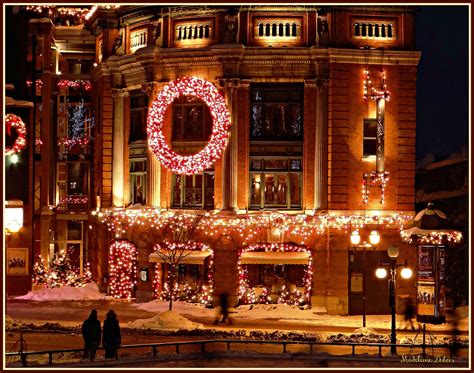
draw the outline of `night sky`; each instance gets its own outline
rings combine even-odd
[[[468,16],[469,10],[467,6],[421,6],[416,15],[416,49],[423,52],[419,66],[417,84],[417,158],[422,158],[431,152],[439,160],[448,156],[452,153],[460,150],[462,146],[468,148],[468,109],[469,105],[468,88]]]

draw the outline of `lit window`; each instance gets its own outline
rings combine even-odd
[[[189,208],[210,209],[214,209],[214,171],[209,170],[204,172],[205,173],[190,175],[173,175],[173,193],[172,197],[173,201],[173,207],[178,208]]]
[[[302,158],[291,159],[277,158],[262,158],[252,157],[250,161],[250,208],[272,208],[289,209],[301,207],[302,177]]]
[[[377,124],[376,119],[368,119],[364,119],[363,138],[363,156],[365,157],[376,156],[376,144],[377,128]]]
[[[145,94],[138,94],[130,96],[130,128],[129,143],[146,140],[147,136],[146,130],[146,126],[148,109],[148,96]]]
[[[147,170],[147,163],[146,158],[138,158],[134,159],[130,159],[130,189],[131,197],[130,199],[132,204],[139,204],[146,205],[147,188],[146,190]]]

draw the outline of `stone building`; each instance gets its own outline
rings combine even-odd
[[[225,292],[242,301],[242,267],[249,288],[258,299],[263,294],[271,301],[294,298],[281,292],[309,291],[307,303],[326,308],[329,313],[352,314],[362,313],[362,297],[366,293],[368,313],[389,313],[387,284],[372,274],[390,246],[400,247],[399,261],[416,266],[415,250],[400,240],[399,228],[408,226],[414,213],[415,193],[416,78],[420,52],[414,50],[414,7],[317,6],[111,6],[91,9],[80,21],[34,17],[28,23],[30,38],[37,47],[29,49],[30,61],[36,61],[36,76],[30,80],[36,87],[36,128],[43,143],[36,161],[35,254],[51,259],[59,250],[68,249],[81,269],[89,261],[94,278],[104,291],[110,286],[109,246],[114,239],[129,239],[138,250],[136,270],[148,271],[148,280],[138,279],[132,296],[140,300],[152,299],[157,281],[156,268],[166,267],[153,257],[154,245],[147,237],[151,230],[164,239],[158,228],[149,223],[180,213],[202,215],[204,227],[191,240],[205,243],[212,250],[214,295]],[[231,122],[226,149],[212,166],[193,175],[178,175],[165,168],[147,144],[147,115],[157,96],[170,82],[183,77],[200,78],[213,84],[225,101]],[[205,148],[213,127],[212,109],[198,98],[183,95],[174,100],[163,119],[164,136],[175,152],[185,155],[195,154]],[[211,259],[205,255],[180,267],[180,276],[203,276],[202,263]],[[414,279],[398,282],[398,294],[414,294]],[[374,229],[380,233],[380,244],[362,247]],[[350,234],[357,229],[363,241],[355,248],[350,242]],[[271,243],[277,252],[262,254]],[[361,263],[366,248],[366,264]]]

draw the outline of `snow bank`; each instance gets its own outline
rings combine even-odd
[[[105,295],[99,292],[98,285],[94,283],[90,283],[82,287],[76,287],[66,286],[51,289],[43,288],[31,291],[26,295],[17,297],[14,299],[19,299],[39,301],[55,301],[78,300],[97,300],[108,299]]]
[[[230,310],[236,312],[231,315],[236,318],[268,319],[285,319],[289,320],[296,319],[312,319],[316,316],[313,309],[301,309],[296,306],[292,306],[285,304],[270,304],[268,305],[242,305]]]
[[[7,328],[11,327],[14,323],[14,321],[12,317],[8,315],[5,315],[5,327]]]
[[[212,309],[207,308],[201,304],[196,304],[179,301],[175,301],[173,304],[173,310],[178,314],[185,315],[209,317],[214,317],[216,311]],[[169,302],[167,301],[156,300],[151,302],[135,304],[138,309],[146,311],[155,313],[167,311],[169,308]]]
[[[151,318],[147,319],[138,319],[132,322],[128,323],[129,328],[138,328],[161,329],[171,329],[175,330],[184,329],[190,330],[191,329],[199,329],[204,328],[202,324],[193,322],[173,311],[165,311]]]

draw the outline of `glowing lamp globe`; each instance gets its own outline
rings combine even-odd
[[[359,244],[361,239],[360,235],[358,231],[354,231],[351,233],[350,240],[352,245],[357,245]]]
[[[407,267],[406,267],[402,269],[400,273],[402,278],[406,279],[410,279],[412,277],[413,273],[411,269]]]
[[[387,270],[384,268],[377,268],[375,274],[377,278],[382,279],[386,278],[388,273],[387,274]]]
[[[372,245],[376,245],[380,243],[380,235],[378,231],[374,230],[370,232],[369,239],[369,240]]]

